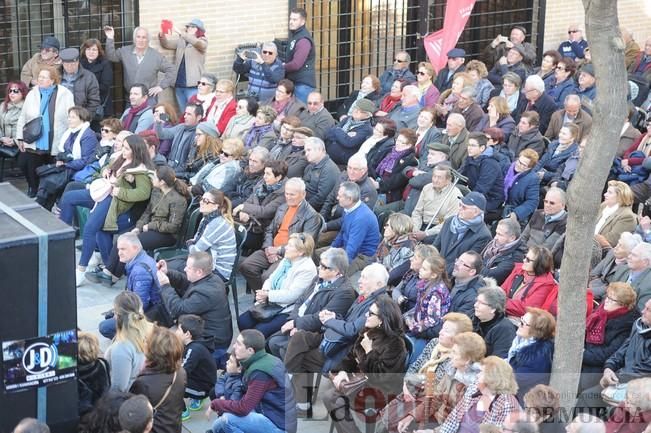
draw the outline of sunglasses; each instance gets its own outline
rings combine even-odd
[[[232,154],[227,153],[223,151],[219,153],[221,154],[219,155],[222,155],[226,157],[232,157]]]
[[[404,63],[408,62],[406,60],[394,59],[394,61],[393,59],[394,63]]]
[[[202,81],[198,81],[197,84],[198,85],[206,86],[210,86],[213,84],[211,83],[210,83]]]
[[[422,71],[418,71],[417,74],[418,75],[427,75],[427,73]]]
[[[9,93],[17,94],[21,93],[20,89],[16,88],[13,88],[8,90]]]
[[[101,132],[107,133],[111,133],[112,131],[111,129],[107,128],[101,128]]]
[[[272,55],[275,53],[271,51],[262,50],[262,54],[271,55]]]
[[[578,30],[568,30],[568,34],[578,33],[580,31]]]
[[[206,197],[202,197],[200,201],[205,204],[215,204],[217,203],[211,200]]]

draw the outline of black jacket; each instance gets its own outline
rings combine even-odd
[[[502,358],[506,358],[516,334],[516,326],[503,314],[497,313],[494,318],[485,322],[481,322],[478,318],[473,318],[473,331],[482,337],[486,344],[486,356],[494,355]]]
[[[339,106],[336,115],[338,121],[343,116],[347,116],[351,106],[356,103],[359,95],[359,90],[354,90]],[[378,106],[382,96],[378,90],[377,90],[365,96],[364,99],[367,99],[375,103],[376,107]]]
[[[409,166],[413,166],[414,167],[418,165],[418,161],[413,149],[411,151],[396,161],[390,174],[385,174],[380,178],[378,191],[381,193],[385,193],[387,198],[386,202],[389,203],[401,200],[403,191],[408,183],[408,178],[403,173],[404,169]]]
[[[215,373],[217,369],[216,362],[209,348],[209,342],[201,341],[192,341],[185,346],[183,355],[182,364],[187,376],[186,393],[191,395],[192,398],[199,399],[208,395],[209,391],[214,387],[216,379]]]
[[[103,358],[99,358],[93,362],[88,364],[78,363],[78,376],[77,381],[78,385],[79,405],[79,415],[81,416],[91,411],[96,402],[110,387],[110,367],[107,361]]]
[[[296,300],[293,311],[290,314],[288,320],[294,320],[295,328],[313,332],[320,332],[322,325],[318,315],[320,311],[325,310],[334,312],[339,316],[345,315],[357,296],[349,281],[344,277],[339,277],[335,282],[328,286],[319,288],[319,290],[310,300],[303,316],[298,317],[298,312],[303,303],[311,296],[316,286],[317,281]]]
[[[482,252],[482,256],[483,266],[480,274],[486,277],[494,278],[499,286],[500,286],[512,271],[516,262],[517,263],[522,262],[527,249],[526,246],[522,240],[518,240],[512,247],[491,258],[487,257],[485,248]]]
[[[322,222],[321,217],[310,205],[307,201],[303,200],[300,204],[292,221],[289,226],[289,233],[306,233],[311,235],[316,243]],[[266,229],[265,234],[265,238],[263,244],[263,248],[273,245],[273,239],[277,233],[279,228],[288,209],[287,203],[283,203],[277,210],[271,223]]]
[[[182,428],[181,421],[181,416],[184,406],[184,395],[186,380],[186,375],[183,368],[179,368],[176,372],[176,377],[174,377],[174,373],[170,374],[164,373],[147,368],[145,368],[139,375],[133,384],[130,391],[135,394],[142,394],[147,397],[152,406],[156,406],[162,401],[160,405],[154,413],[152,433],[180,433]],[[169,386],[170,392],[163,401],[163,397]]]
[[[374,179],[378,176],[375,170],[377,166],[380,162],[391,150],[395,144],[395,140],[392,138],[386,137],[376,143],[369,151],[366,156],[367,160],[368,172],[368,176]]]
[[[592,344],[586,342],[584,348],[582,370],[583,373],[602,373],[604,368],[604,364],[608,358],[616,352],[620,348],[631,332],[631,328],[636,319],[640,316],[639,312],[635,308],[624,315],[617,317],[606,322],[604,343],[600,345]]]
[[[456,215],[445,220],[439,234],[434,240],[433,244],[438,250],[446,262],[446,270],[448,275],[452,275],[455,260],[462,254],[467,251],[472,250],[480,253],[492,238],[490,232],[487,227],[483,222],[471,226],[459,240],[456,234],[451,231],[450,227],[452,220]]]
[[[546,150],[546,145],[541,132],[537,128],[532,128],[524,134],[520,134],[517,128],[511,135],[508,142],[508,150],[513,153],[513,158],[516,159],[521,151],[525,149],[530,148],[537,152],[540,158]]]
[[[546,132],[553,114],[557,109],[556,105],[553,99],[544,92],[541,97],[537,100],[529,110],[527,110],[529,102],[526,98],[522,98],[518,101],[518,105],[512,115],[517,123],[518,122],[523,112],[527,111],[534,111],[538,113],[540,117],[539,130],[543,135]]]
[[[460,173],[468,178],[468,187],[473,191],[482,193],[486,199],[486,211],[492,211],[497,210],[504,201],[504,181],[500,165],[497,159],[492,156],[484,155],[480,155],[476,158],[466,157],[460,169]]]
[[[189,281],[183,273],[168,269],[169,284],[164,285],[160,288],[162,300],[171,316],[175,319],[184,314],[194,314],[200,316],[204,321],[204,340],[213,341],[220,348],[229,348],[232,338],[232,331],[231,314],[224,283],[216,274],[211,274],[193,283]]]

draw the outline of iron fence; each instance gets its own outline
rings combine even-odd
[[[378,76],[391,65],[395,51],[405,50],[411,54],[413,71],[418,61],[427,60],[421,39],[427,33],[442,29],[445,10],[446,0],[342,0],[338,1],[324,0],[289,0],[290,7],[303,7],[308,13],[307,27],[313,34],[317,51],[317,86],[322,92],[330,110],[334,109],[342,99],[359,86],[364,76],[371,74]],[[498,34],[508,35],[511,26],[518,25],[527,28],[528,38],[535,46],[541,47],[544,28],[544,0],[478,0],[465,30],[461,36],[458,46],[464,48],[470,57],[476,57],[487,44]]]
[[[7,81],[20,80],[20,71],[25,62],[39,51],[42,39],[47,36],[56,36],[62,47],[79,47],[87,38],[96,38],[104,43],[103,26],[108,25],[114,26],[116,31],[116,41],[131,41],[131,33],[137,22],[138,0],[4,0],[0,6],[0,50],[3,54],[0,60],[0,94],[3,98]],[[119,104],[122,96],[122,67],[114,67],[114,94],[119,97],[113,99]]]

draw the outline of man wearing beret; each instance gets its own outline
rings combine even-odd
[[[75,105],[85,107],[93,116],[101,102],[100,97],[100,93],[98,81],[93,73],[85,69],[80,67],[79,58],[79,50],[76,48],[66,48],[60,52],[59,56],[63,64],[63,68],[64,72],[62,77],[61,84],[73,93]]]
[[[460,48],[454,48],[447,52],[448,59],[446,67],[445,67],[439,71],[437,78],[434,83],[441,93],[446,90],[451,88],[453,76],[458,72],[461,72],[465,70],[465,61],[466,51]]]

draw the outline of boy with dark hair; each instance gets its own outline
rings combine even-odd
[[[176,333],[185,345],[182,363],[187,376],[187,382],[184,396],[189,399],[189,404],[183,412],[182,417],[184,421],[190,418],[190,411],[197,411],[201,409],[204,398],[208,396],[215,384],[217,367],[214,359],[205,342],[200,340],[204,329],[204,321],[201,317],[191,314],[179,316]]]
[[[151,431],[153,427],[153,409],[147,397],[143,395],[136,395],[125,401],[120,407],[118,414],[120,425],[123,429],[131,433],[147,433]]]

